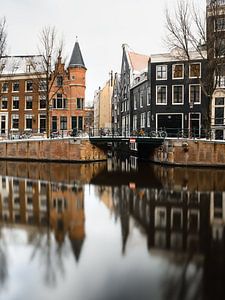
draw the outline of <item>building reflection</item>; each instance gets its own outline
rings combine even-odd
[[[128,163],[134,164],[128,159],[122,163],[124,167],[118,172],[121,162],[119,158],[115,158],[109,164],[110,180],[105,177],[101,184],[95,177],[96,191],[101,190],[99,197],[107,191],[108,196],[108,200],[104,199],[104,203],[112,202],[111,210],[120,221],[122,234],[122,253],[126,252],[126,245],[130,232],[131,220],[135,221],[139,228],[146,233],[147,239],[147,246],[150,252],[155,255],[164,253],[164,255],[171,256],[178,261],[181,256],[185,255],[187,261],[203,265],[204,273],[203,278],[205,299],[211,298],[213,294],[215,299],[225,294],[224,282],[225,278],[225,187],[225,171],[219,170],[183,169],[185,168],[164,168],[155,165],[150,167],[147,172],[146,164],[138,164],[138,168],[136,168],[136,174],[131,177],[131,165]],[[108,186],[108,182],[114,182],[114,185]],[[148,178],[148,182],[143,178]],[[100,175],[100,179],[104,178]],[[140,182],[140,178],[144,179]]]
[[[22,179],[15,177],[0,176],[0,222],[5,225],[12,225],[23,226],[24,229],[36,228],[39,233],[43,230],[53,232],[56,240],[59,246],[62,245],[67,236],[69,239],[76,259],[78,262],[85,235],[85,224],[84,201],[84,191],[82,185],[74,184],[67,184],[61,183],[27,179]]]

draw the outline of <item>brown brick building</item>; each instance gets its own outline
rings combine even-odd
[[[57,65],[57,74],[53,74],[54,82],[51,82],[51,86],[49,98],[51,101],[47,104],[46,97],[46,89],[45,72],[40,68],[33,68],[33,64],[41,64],[42,56],[9,56],[1,58],[0,95],[0,136],[9,138],[12,134],[18,136],[27,131],[35,133],[45,133],[47,125],[47,110],[49,107],[49,122],[51,131],[58,131],[65,136],[70,133],[72,129],[84,130],[84,119],[85,113],[84,109],[85,103],[85,91],[86,87],[85,79],[86,69],[78,42],[76,40],[68,67],[61,61],[61,57],[58,58]]]

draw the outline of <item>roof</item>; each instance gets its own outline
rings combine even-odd
[[[0,69],[1,75],[20,75],[30,73],[30,74],[38,72],[42,73],[43,71],[44,73],[43,64],[43,56],[39,55],[28,55],[24,56],[5,56],[1,58],[0,63]]]
[[[86,69],[82,55],[78,41],[76,41],[74,46],[73,50],[69,64],[69,67],[82,67]]]
[[[142,54],[140,54],[133,52],[128,51],[128,53],[132,68],[134,71],[143,72],[141,71],[147,70],[148,64],[148,60],[149,62],[150,57]]]

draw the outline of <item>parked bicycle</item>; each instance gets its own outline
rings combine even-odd
[[[151,131],[150,133],[150,137],[161,138],[166,138],[167,136],[167,132],[163,130],[157,130],[155,131]]]

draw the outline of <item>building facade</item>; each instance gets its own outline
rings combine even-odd
[[[84,130],[84,119],[85,113],[84,109],[85,103],[85,91],[86,87],[85,78],[86,68],[82,56],[78,42],[76,41],[67,69],[59,56],[52,74],[54,81],[50,81],[51,86],[49,96],[50,100],[48,104],[46,100],[46,74],[42,68],[33,68],[34,64],[41,66],[42,56],[17,56],[5,57],[1,59],[0,92],[1,99],[0,108],[0,134],[2,137],[19,136],[25,132],[40,133],[46,133],[47,129],[47,115],[49,118],[50,130],[53,132],[58,131],[62,134],[67,134],[74,128],[80,130]],[[49,114],[46,113],[49,109]]]
[[[101,130],[111,131],[112,125],[112,102],[113,86],[114,84],[113,79],[113,75],[111,72],[110,78],[106,83],[103,88],[99,88],[95,93],[94,100],[94,130],[97,135]]]
[[[205,52],[205,59],[195,51],[190,52],[190,60],[177,58],[179,57],[174,49],[171,53],[151,56],[151,62],[149,65],[149,77],[151,81],[151,90],[150,113],[147,112],[147,121],[148,127],[154,130],[166,130],[169,135],[176,136],[180,131],[185,130],[188,136],[199,136],[202,134],[201,129],[206,127],[207,105],[207,98],[202,88],[201,81],[205,74],[205,67],[207,63]]]

